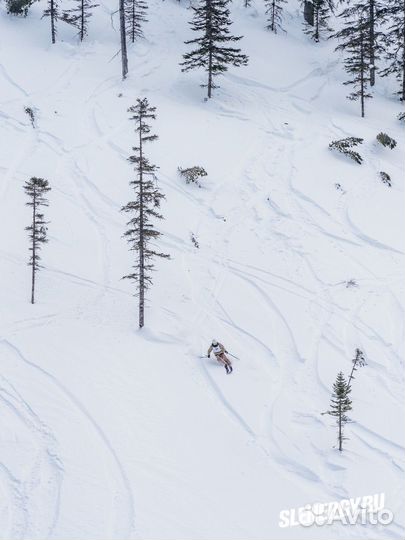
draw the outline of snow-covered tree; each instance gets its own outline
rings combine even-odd
[[[337,432],[337,438],[339,451],[343,451],[343,441],[345,440],[344,433],[344,425],[351,420],[345,414],[352,409],[352,403],[349,397],[351,390],[349,385],[348,385],[342,372],[339,372],[333,387],[333,391],[331,399],[330,410],[326,413],[336,418]]]
[[[87,35],[88,27],[88,19],[92,16],[91,10],[98,6],[100,4],[92,4],[90,0],[75,0],[77,4],[77,7],[64,11],[63,16],[63,20],[69,24],[77,28],[80,41],[83,41],[85,36]]]
[[[334,7],[333,0],[313,0],[312,4],[313,6],[313,10],[314,22],[313,26],[305,22],[304,25],[304,29],[305,33],[311,37],[315,42],[319,42],[322,36],[326,37],[332,32],[332,28],[329,25],[329,20],[334,11]]]
[[[59,11],[58,0],[48,0],[48,7],[44,10],[43,17],[49,17],[51,24],[51,40],[54,45],[56,41],[57,29],[57,22],[59,18]]]
[[[133,44],[137,38],[143,37],[143,32],[142,27],[143,23],[147,21],[146,13],[148,8],[146,1],[142,0],[125,0],[125,15],[126,21],[127,33]]]
[[[367,364],[366,363],[365,357],[363,351],[358,348],[356,348],[355,352],[355,356],[352,360],[352,369],[348,379],[348,383],[347,383],[350,388],[351,384],[351,383],[354,378],[354,373],[359,367],[363,367]]]
[[[122,211],[132,216],[127,224],[129,228],[124,234],[132,250],[136,252],[137,258],[133,267],[134,271],[123,277],[135,282],[137,286],[137,294],[139,301],[139,328],[144,327],[145,297],[145,292],[152,283],[151,274],[154,268],[151,260],[156,257],[168,258],[170,256],[157,251],[152,243],[162,235],[154,226],[152,222],[153,218],[162,219],[162,215],[158,211],[161,201],[165,196],[157,189],[155,174],[157,166],[150,163],[145,154],[144,144],[157,140],[157,135],[151,134],[151,128],[147,121],[156,120],[155,107],[150,106],[147,98],[138,99],[135,106],[130,107],[129,112],[133,115],[129,118],[136,122],[136,131],[138,138],[138,146],[133,147],[134,155],[129,156],[129,161],[135,165],[136,178],[129,183],[135,190],[136,198],[123,207]]]
[[[7,13],[13,14],[14,15],[18,15],[27,16],[28,11],[31,6],[34,2],[36,0],[6,0]]]
[[[401,101],[405,101],[405,0],[389,0],[384,13],[387,21],[387,27],[383,37],[385,48],[385,58],[388,65],[380,72],[381,76],[394,75],[398,81],[399,85],[398,94]]]
[[[372,97],[368,90],[370,82],[370,36],[368,23],[364,17],[362,10],[345,10],[344,15],[345,21],[344,28],[334,35],[342,42],[336,49],[344,51],[345,55],[344,64],[346,72],[350,75],[350,79],[342,84],[353,86],[353,91],[348,95],[348,99],[353,100],[360,100],[361,106],[361,116],[365,117],[365,100]]]
[[[31,254],[28,265],[32,267],[31,282],[31,303],[34,304],[35,300],[35,291],[36,273],[40,267],[39,261],[41,260],[39,253],[42,244],[47,243],[47,223],[44,218],[44,216],[39,210],[41,206],[48,206],[49,204],[45,196],[51,189],[47,180],[41,178],[33,177],[24,183],[24,189],[29,199],[26,205],[32,208],[32,216],[31,225],[25,228],[29,233],[30,249]]]
[[[195,49],[183,55],[184,60],[181,64],[183,73],[195,69],[202,68],[207,72],[208,76],[207,84],[200,85],[208,88],[208,98],[212,97],[212,90],[217,87],[213,81],[215,77],[227,71],[230,64],[237,67],[248,64],[248,57],[239,49],[228,45],[240,40],[243,36],[233,36],[230,32],[229,28],[231,24],[228,6],[231,0],[199,0],[197,7],[192,7],[194,14],[190,25],[193,31],[198,32],[200,36],[184,43],[194,45]]]
[[[267,19],[267,23],[266,28],[276,33],[280,29],[282,29],[282,20],[283,6],[286,2],[286,0],[265,0],[265,4]]]

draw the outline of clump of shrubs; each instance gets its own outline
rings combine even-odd
[[[33,128],[35,128],[35,116],[34,111],[30,106],[29,108],[28,106],[24,108],[25,113],[27,114],[29,118]]]
[[[364,139],[356,137],[348,137],[340,140],[332,141],[329,145],[330,150],[336,150],[341,153],[353,160],[357,163],[361,164],[363,160],[362,156],[356,151],[352,149],[362,143]]]
[[[202,186],[200,179],[207,176],[207,172],[203,167],[199,166],[193,166],[188,168],[184,168],[178,167],[179,174],[184,178],[187,184],[191,183],[197,185],[200,189]]]
[[[200,247],[199,244],[199,243],[195,235],[193,234],[195,233],[191,233],[190,237],[192,242],[194,246],[194,247],[198,249]]]
[[[393,149],[395,148],[397,144],[396,140],[392,138],[387,134],[383,132],[380,132],[376,137],[379,143],[388,148]]]
[[[391,178],[389,174],[383,171],[381,171],[379,172],[381,180],[381,181],[390,187],[392,186],[392,183]]]

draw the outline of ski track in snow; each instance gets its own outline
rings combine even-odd
[[[134,507],[132,490],[124,468],[112,445],[103,431],[96,421],[77,398],[57,379],[50,373],[41,367],[27,359],[15,345],[3,339],[0,343],[12,351],[16,360],[22,362],[34,370],[36,375],[32,379],[43,377],[50,381],[55,390],[53,394],[53,400],[59,399],[57,394],[62,394],[62,398],[68,400],[72,409],[78,410],[84,422],[90,425],[97,435],[99,443],[104,445],[116,466],[120,478],[121,486],[116,488],[120,490],[117,508],[116,528],[113,532],[114,536],[130,537],[134,527]],[[3,389],[1,399],[4,404],[12,408],[13,412],[20,417],[27,426],[37,432],[45,445],[44,453],[53,472],[52,482],[56,484],[56,495],[52,494],[46,504],[55,505],[55,509],[51,517],[48,532],[40,531],[40,535],[50,539],[57,524],[60,510],[61,486],[64,472],[62,460],[58,457],[55,437],[46,425],[17,391],[11,383],[5,379],[6,383],[12,388],[12,394]],[[24,538],[33,534],[29,527],[33,517],[25,508],[23,526],[19,525],[17,538]],[[27,506],[31,502],[29,493],[26,493],[26,481],[22,482],[14,478],[15,490]],[[20,403],[19,409],[11,402],[17,398]],[[44,506],[45,502],[42,496],[38,506]],[[12,399],[7,399],[6,395]],[[89,439],[89,449],[91,444]]]

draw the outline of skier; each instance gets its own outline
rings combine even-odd
[[[218,362],[224,365],[227,374],[231,374],[233,370],[231,362],[225,353],[227,352],[223,344],[219,343],[217,340],[213,339],[207,353],[209,359],[211,352],[213,352]]]

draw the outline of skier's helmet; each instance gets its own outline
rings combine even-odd
[[[215,346],[219,345],[218,344],[218,341],[215,339],[212,340],[212,345]]]

